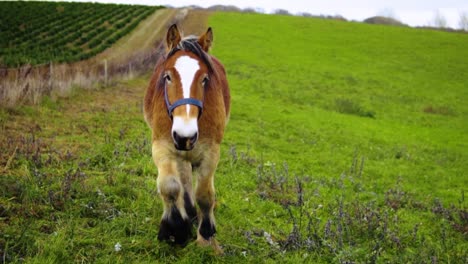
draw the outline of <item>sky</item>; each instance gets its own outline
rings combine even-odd
[[[463,13],[468,16],[468,0],[393,0],[389,1],[379,0],[322,0],[324,1],[302,0],[274,1],[270,0],[133,0],[92,0],[93,2],[110,3],[142,4],[149,5],[169,5],[175,7],[179,7],[191,5],[197,5],[203,7],[207,7],[218,4],[227,5],[234,5],[240,8],[252,7],[253,8],[262,8],[265,12],[270,13],[277,9],[285,9],[294,14],[302,12],[306,12],[316,15],[341,15],[349,20],[356,20],[361,21],[372,16],[386,14],[390,14],[395,18],[411,26],[423,26],[432,25],[437,12],[446,19],[448,27],[459,28],[460,15]],[[76,1],[87,2],[91,0],[73,0]]]

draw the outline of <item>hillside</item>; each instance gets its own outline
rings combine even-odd
[[[218,256],[191,243],[184,249],[156,241],[162,206],[156,187],[157,170],[151,158],[150,132],[142,118],[141,103],[150,75],[120,82],[113,86],[91,91],[76,91],[71,97],[55,101],[48,98],[39,105],[0,110],[0,187],[0,254],[5,262],[54,263],[84,262],[147,263],[209,263],[465,263],[468,256],[468,212],[465,198],[468,166],[468,113],[466,84],[468,80],[468,35],[299,17],[218,12],[210,15],[207,25],[197,20],[198,28],[213,27],[214,47],[212,52],[226,67],[232,93],[232,112],[224,140],[215,181],[217,197],[217,238],[224,248],[225,256]],[[188,19],[200,18],[189,12]]]
[[[215,54],[227,67],[234,100],[230,122],[225,140],[226,148],[237,150],[237,163],[218,178],[225,186],[220,188],[227,208],[220,209],[218,223],[228,222],[227,227],[233,233],[239,226],[251,235],[261,229],[272,234],[283,248],[294,251],[287,259],[278,252],[277,259],[292,263],[294,258],[307,259],[311,262],[418,262],[445,261],[464,262],[467,256],[468,215],[466,209],[468,142],[468,107],[467,102],[468,64],[467,35],[394,27],[294,17],[222,13],[217,13],[209,21],[215,30]],[[253,245],[274,248],[265,244],[265,238],[252,236],[253,241],[247,243],[251,260],[270,257]],[[304,206],[289,206],[292,216],[283,206],[290,201],[298,201],[295,193],[302,188]],[[223,238],[245,245],[245,237],[229,235]],[[303,181],[301,186],[295,185],[295,176]],[[251,155],[257,160],[250,165]],[[284,198],[289,189],[291,198]]]
[[[133,30],[145,18],[161,7],[130,5],[87,3],[51,2],[0,2],[0,64],[9,67],[17,67],[28,63],[33,65],[54,62],[72,62],[87,59],[96,55],[108,48],[118,40]]]

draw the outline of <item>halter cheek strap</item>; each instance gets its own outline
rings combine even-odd
[[[203,111],[203,102],[197,99],[193,98],[186,98],[180,99],[176,101],[172,104],[170,104],[167,92],[167,88],[165,84],[164,91],[164,93],[165,101],[169,117],[172,119],[173,117],[172,112],[173,114],[174,109],[178,107],[178,106],[190,104],[191,105],[197,106],[199,109],[198,120],[201,116]]]

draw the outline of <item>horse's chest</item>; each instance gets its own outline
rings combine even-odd
[[[189,151],[178,151],[177,155],[180,160],[187,162],[192,164],[192,167],[198,167],[203,160],[204,158],[203,152],[201,148],[197,148],[199,147],[197,145],[193,150]]]

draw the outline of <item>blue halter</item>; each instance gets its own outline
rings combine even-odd
[[[191,105],[197,106],[199,109],[198,120],[201,116],[203,111],[203,102],[197,99],[193,98],[186,98],[180,99],[171,104],[170,103],[167,93],[167,86],[165,83],[164,88],[164,93],[165,101],[169,117],[173,120],[173,116],[172,114],[175,108],[179,107],[178,106],[190,104]]]

